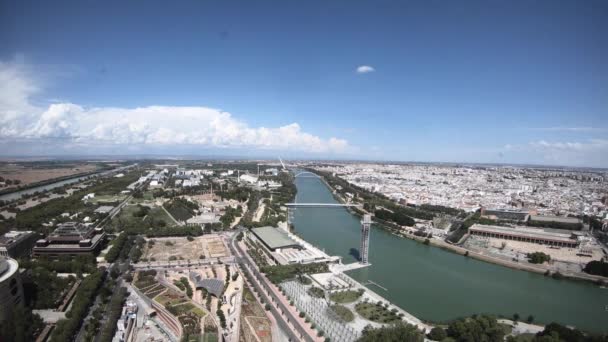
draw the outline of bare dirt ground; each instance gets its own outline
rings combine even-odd
[[[193,241],[188,241],[186,237],[180,238],[155,238],[149,240],[154,240],[154,244],[151,248],[148,242],[144,252],[144,258],[150,259],[153,258],[158,261],[164,260],[168,260],[172,257],[184,260],[199,260],[203,254],[205,258],[212,258],[225,257],[230,255],[228,250],[219,237],[212,235],[207,235],[194,238]]]
[[[0,166],[0,176],[6,179],[21,181],[21,186],[42,181],[88,172],[94,171],[98,168],[92,164],[83,164],[73,165],[72,167],[58,168],[41,168],[32,169],[16,164],[8,164]],[[6,186],[5,188],[16,187],[14,186]]]
[[[591,260],[597,260],[603,258],[603,253],[600,246],[593,244],[588,244],[588,251],[591,256],[584,256],[578,255],[581,251],[577,248],[570,248],[564,247],[556,248],[552,248],[546,245],[517,241],[505,240],[493,238],[479,238],[477,237],[473,239],[469,238],[469,244],[475,244],[480,247],[484,247],[494,254],[500,254],[512,258],[516,258],[525,260],[528,253],[541,252],[550,255],[552,260],[573,263],[584,265]]]

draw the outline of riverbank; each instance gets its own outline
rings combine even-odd
[[[55,178],[51,180],[45,180],[46,184],[40,185],[40,182],[33,186],[23,187],[14,191],[0,195],[0,200],[8,204],[12,202],[21,200],[31,196],[35,196],[37,192],[43,193],[65,185],[71,185],[78,182],[85,181],[98,177],[103,177],[107,175],[124,171],[137,165],[138,164],[130,164],[132,165],[123,166],[115,169],[107,168],[85,173],[79,176],[70,175],[67,179],[59,178]]]
[[[608,319],[604,307],[608,300],[608,291],[588,282],[576,281],[558,281],[534,272],[525,272],[464,256],[446,249],[427,246],[423,239],[403,238],[388,229],[372,229],[370,236],[369,259],[371,266],[347,271],[349,276],[375,291],[395,305],[406,309],[409,313],[425,322],[448,322],[458,318],[484,313],[502,317],[513,317],[516,313],[521,317],[533,316],[535,322],[546,324],[553,322],[577,327],[582,330],[597,333],[608,333]],[[329,254],[342,257],[345,264],[357,261],[361,236],[360,218],[341,208],[299,208],[292,213],[292,223],[299,236]],[[338,203],[331,190],[317,177],[299,177],[295,181],[298,190],[296,203]],[[377,289],[373,283],[382,286]]]
[[[55,178],[47,179],[42,181],[30,183],[26,185],[22,186],[8,188],[6,189],[0,190],[0,197],[4,195],[8,195],[13,193],[31,189],[33,188],[40,187],[59,182],[78,178],[85,177],[99,173],[109,170],[109,168],[104,169],[100,169],[92,171],[63,176]]]
[[[426,244],[467,257],[470,257],[478,260],[513,269],[530,272],[538,274],[547,275],[548,269],[539,266],[507,260],[468,249],[458,245],[449,243],[445,241],[434,238],[429,238],[421,237],[411,234],[405,234],[403,229],[398,230],[387,226],[373,219],[377,226],[392,234],[401,238],[407,238],[421,243]],[[608,278],[600,276],[591,275],[586,273],[560,272],[561,277],[572,280],[590,282],[596,284],[600,282],[608,283]],[[339,195],[336,189],[331,186],[324,177],[318,175],[323,184],[330,190],[334,199],[341,203],[346,203],[345,199]],[[358,217],[363,215],[356,210],[349,207],[347,210],[352,214]]]

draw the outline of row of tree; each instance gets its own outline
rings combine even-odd
[[[125,232],[123,232],[119,234],[117,238],[115,238],[112,246],[108,252],[105,256],[105,260],[110,263],[113,263],[119,256],[124,246],[128,239],[128,234]]]
[[[415,220],[405,214],[400,210],[392,212],[384,209],[380,209],[375,211],[375,217],[381,220],[387,221],[391,221],[401,226],[414,226]]]
[[[74,337],[81,325],[88,312],[89,308],[93,302],[99,288],[105,277],[105,272],[100,270],[96,270],[83,280],[77,291],[72,303],[71,308],[66,314],[67,319],[58,321],[56,326],[50,338],[50,342],[56,342],[71,341]]]
[[[587,263],[584,269],[584,272],[589,273],[587,274],[597,275],[605,277],[608,277],[608,262],[606,262],[599,260],[601,261],[591,261]]]
[[[126,287],[120,287],[117,293],[115,293],[110,302],[106,311],[105,316],[107,319],[99,337],[98,342],[111,342],[115,334],[116,328],[116,323],[120,317],[122,313],[122,308],[128,294]]]

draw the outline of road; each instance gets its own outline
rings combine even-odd
[[[83,341],[85,336],[85,330],[86,322],[91,319],[91,314],[100,306],[100,298],[98,293],[93,305],[89,309],[87,315],[84,319],[80,329],[77,334],[75,341]],[[130,193],[119,205],[112,209],[106,217],[98,223],[97,227],[102,228],[117,215],[124,206],[128,204],[129,200],[133,197]],[[106,278],[101,286],[103,286],[110,280],[109,271],[114,265],[119,265],[119,261],[115,261],[114,263],[98,263],[97,267],[106,267]],[[110,301],[104,306],[104,313],[102,321],[100,324],[100,329],[102,329],[104,325],[106,316],[105,312]],[[122,272],[116,280],[116,286],[120,287],[122,283]],[[126,270],[130,263],[130,259],[128,259],[123,263],[127,265]],[[133,190],[139,190],[143,185],[142,183]]]
[[[187,269],[191,267],[203,266],[219,264],[234,264],[236,261],[234,257],[230,256],[229,257],[215,258],[211,259],[195,260],[190,260],[189,262],[186,260],[164,261],[146,262],[141,262],[130,265],[136,269],[169,268],[178,270],[181,269]]]
[[[289,341],[316,341],[317,339],[311,336],[305,327],[301,326],[298,319],[294,316],[284,303],[270,286],[267,279],[258,270],[256,266],[246,253],[240,247],[236,241],[236,237],[240,234],[236,233],[233,237],[229,246],[233,255],[236,257],[237,261],[241,267],[242,273],[248,273],[251,285],[256,289],[265,302],[270,304],[270,310],[275,318],[280,328],[289,335]],[[242,227],[239,231],[243,231]]]

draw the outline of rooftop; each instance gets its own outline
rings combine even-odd
[[[499,234],[514,235],[539,239],[547,239],[572,243],[577,240],[572,238],[572,233],[561,230],[520,227],[509,227],[486,225],[475,224],[468,229],[490,232]]]
[[[100,213],[108,213],[115,207],[111,206],[99,206],[95,211],[95,212]]]
[[[296,241],[292,239],[282,230],[274,227],[266,226],[267,227],[253,228],[252,231],[267,247],[273,250],[278,248],[282,248],[291,247],[299,248],[300,246]]]
[[[551,222],[559,222],[571,224],[576,224],[580,223],[580,219],[572,217],[552,216],[531,215],[530,220],[534,221]]]
[[[222,280],[213,278],[202,278],[200,274],[194,272],[190,272],[189,276],[190,280],[194,282],[196,288],[203,288],[212,294],[218,297],[222,294],[224,286],[224,282]]]
[[[67,222],[58,226],[48,237],[77,237],[80,239],[86,239],[94,228],[91,226],[86,226],[80,223],[74,222]]]
[[[31,231],[9,231],[0,237],[0,245],[9,245],[22,239],[34,233]]]
[[[0,257],[0,282],[4,281],[13,275],[18,269],[18,264],[16,260],[9,258],[4,257]]]

